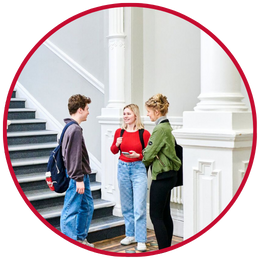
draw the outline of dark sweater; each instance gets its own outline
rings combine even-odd
[[[62,152],[64,164],[67,170],[68,176],[73,179],[77,181],[83,181],[84,174],[90,174],[91,172],[89,162],[89,158],[82,132],[83,131],[79,124],[73,124],[69,126],[64,135],[62,143]],[[63,119],[66,124],[74,120],[70,118]]]

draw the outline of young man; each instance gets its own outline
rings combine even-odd
[[[68,103],[68,107],[71,118],[64,119],[66,124],[74,120],[76,123],[69,126],[64,135],[62,143],[62,153],[65,166],[67,170],[67,173],[70,178],[70,184],[65,196],[63,209],[61,215],[60,225],[62,233],[75,240],[89,246],[93,247],[94,246],[87,241],[88,232],[94,209],[93,199],[90,188],[89,174],[91,173],[89,162],[89,158],[82,133],[82,129],[79,125],[84,121],[86,121],[89,114],[89,109],[88,104],[91,104],[91,99],[79,94],[70,97]]]

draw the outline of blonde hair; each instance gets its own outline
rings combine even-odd
[[[145,103],[146,106],[155,110],[156,110],[161,113],[162,116],[165,116],[168,112],[169,103],[166,96],[164,96],[161,94],[157,94],[149,98]]]
[[[135,114],[136,118],[136,124],[135,126],[137,130],[142,129],[144,129],[144,125],[142,124],[140,114],[139,107],[135,104],[130,104],[126,106],[123,108],[123,112],[126,108],[128,108]],[[123,122],[122,128],[125,129],[127,129],[127,126],[125,122]]]

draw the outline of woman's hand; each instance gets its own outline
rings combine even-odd
[[[127,155],[124,154],[125,157],[130,158],[139,158],[140,156],[140,154],[139,154],[134,151],[130,151],[128,152],[131,154]]]
[[[123,137],[118,137],[116,142],[116,146],[119,147],[121,145]]]

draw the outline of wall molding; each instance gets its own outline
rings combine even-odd
[[[240,177],[241,181],[242,181],[245,175],[249,162],[249,160],[243,160],[241,164],[242,165],[242,169],[239,170],[240,174]]]
[[[221,210],[221,193],[220,189],[221,181],[221,170],[215,168],[215,160],[198,160],[198,166],[193,168],[194,181],[193,186],[194,206],[194,210],[193,208],[195,218],[194,219],[194,233],[198,232],[204,228],[209,224],[220,214]]]
[[[97,79],[90,73],[85,69],[69,56],[59,48],[53,43],[50,40],[46,40],[43,44],[50,50],[55,54],[73,69],[78,73],[91,84],[103,94],[104,94],[104,84],[102,83]]]

